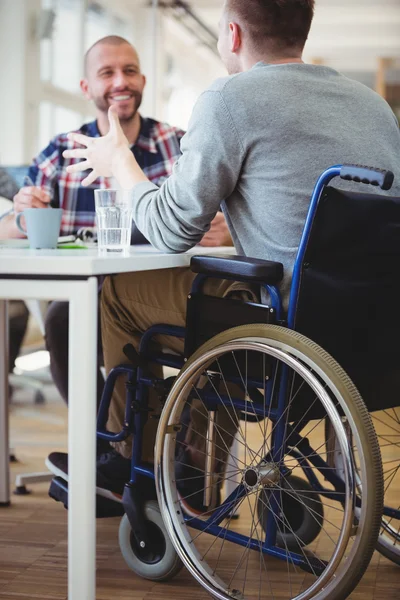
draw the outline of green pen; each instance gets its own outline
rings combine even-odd
[[[88,247],[84,245],[74,244],[75,243],[70,244],[66,243],[68,244],[59,244],[57,247],[57,249],[81,249],[88,250]]]

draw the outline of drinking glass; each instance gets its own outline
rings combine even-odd
[[[98,246],[100,251],[108,253],[115,253],[127,251],[130,245],[132,221],[132,203],[131,196],[129,191],[105,189],[98,189],[94,191],[95,199],[95,205],[98,235]]]

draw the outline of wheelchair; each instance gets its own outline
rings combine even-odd
[[[400,296],[399,254],[400,198],[343,191],[327,185],[335,176],[389,190],[394,179],[391,172],[354,165],[333,166],[322,174],[314,189],[293,272],[287,317],[283,312],[278,286],[284,274],[280,263],[244,257],[193,256],[190,267],[197,274],[188,298],[186,328],[155,325],[143,335],[138,353],[129,345],[124,351],[130,363],[114,368],[108,376],[98,416],[97,437],[116,442],[134,434],[130,481],[126,485],[119,509],[124,512],[119,529],[119,544],[126,563],[138,575],[156,581],[169,580],[185,566],[210,595],[220,600],[271,600],[276,597],[293,600],[341,600],[348,597],[361,578],[376,547],[398,563],[400,529],[395,523],[400,517],[395,496],[399,465],[397,394],[400,387],[399,351],[396,333],[400,332],[400,313],[396,310]],[[267,304],[209,297],[201,292],[208,277],[255,283],[268,295]],[[114,434],[105,429],[114,382],[121,376],[126,377],[126,410],[123,430]],[[143,427],[149,418],[158,419],[154,466],[142,462]],[[176,336],[185,340],[184,357],[156,349],[154,338],[158,335]],[[179,370],[178,376],[166,379],[154,377],[147,366],[151,363]],[[378,440],[369,411],[386,411]],[[164,401],[161,415],[152,415],[149,389]],[[380,449],[386,457],[384,481]]]

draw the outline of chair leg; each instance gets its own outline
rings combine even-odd
[[[14,463],[18,462],[17,456],[16,455],[15,450],[13,447],[9,447],[9,461],[10,463]]]
[[[14,491],[14,494],[19,495],[26,495],[32,492],[26,488],[26,484],[30,484],[46,482],[50,482],[53,478],[54,474],[49,471],[45,472],[33,473],[18,475],[17,474],[15,482],[16,488]]]
[[[43,382],[38,380],[31,376],[24,374],[18,375],[13,373],[8,376],[9,384],[14,388],[18,388],[31,389],[34,393],[34,400],[35,404],[42,404],[45,402],[45,398],[44,391],[45,387]]]

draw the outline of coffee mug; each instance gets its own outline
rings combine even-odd
[[[31,249],[45,249],[56,248],[60,230],[62,214],[62,209],[58,208],[28,208],[16,216],[16,225],[21,232],[27,235]],[[24,216],[26,225],[26,230],[21,226],[21,217]]]

